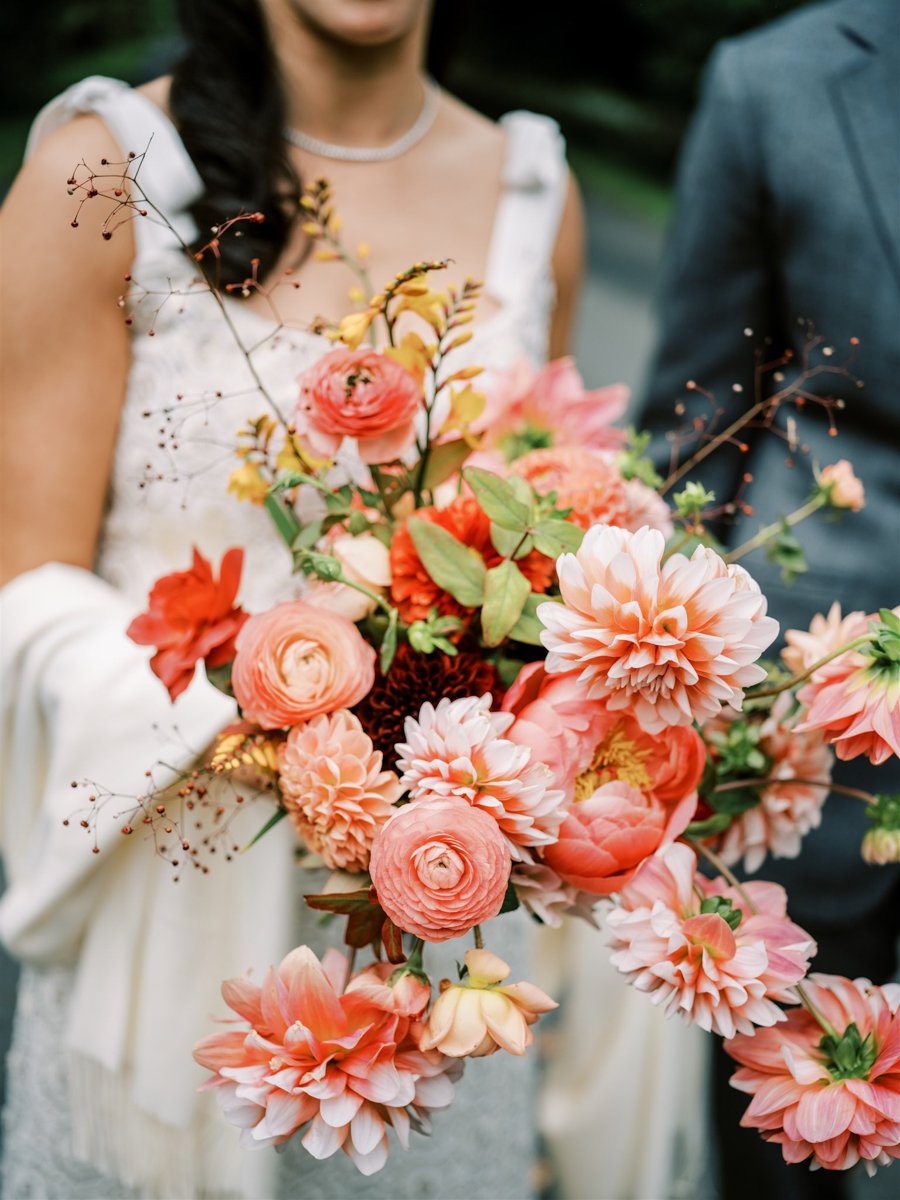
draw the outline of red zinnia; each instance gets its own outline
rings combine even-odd
[[[419,557],[407,527],[404,523],[396,529],[391,543],[392,599],[406,623],[426,618],[430,609],[436,606],[442,615],[465,617],[471,613],[432,580]],[[478,552],[489,569],[503,560],[490,539],[490,520],[473,498],[462,495],[441,511],[431,506],[415,511],[415,517],[438,525],[449,532],[460,542]],[[534,550],[516,563],[536,592],[544,593],[552,581],[555,569],[554,561]]]
[[[149,594],[148,611],[133,619],[126,633],[136,644],[156,646],[157,652],[150,661],[150,667],[166,686],[173,701],[187,688],[193,677],[197,661],[205,660],[209,667],[223,666],[234,658],[234,639],[249,614],[234,604],[240,581],[244,552],[236,547],[228,550],[223,557],[218,582],[214,577],[210,563],[194,547],[192,567],[188,571],[174,572],[159,579]]]

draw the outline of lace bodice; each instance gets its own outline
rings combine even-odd
[[[179,244],[196,234],[188,210],[202,185],[173,125],[149,100],[117,81],[95,76],[71,88],[41,113],[32,130],[29,152],[46,133],[78,113],[95,112],[105,121],[123,153],[147,151],[140,167],[139,186],[174,227],[174,232],[151,214],[136,221],[136,256],[132,271],[132,354],[96,571],[140,606],[159,575],[188,566],[194,544],[215,563],[231,545],[242,545],[247,553],[240,600],[252,612],[297,593],[298,582],[266,512],[227,493],[237,430],[266,410],[242,349],[279,406],[290,411],[298,378],[331,344],[308,331],[279,328],[234,298],[224,300],[227,321],[209,293],[194,286],[196,269]],[[410,1153],[394,1152],[383,1172],[364,1180],[342,1156],[321,1165],[291,1144],[280,1173],[282,1195],[311,1200],[329,1197],[496,1198],[520,1200],[533,1192],[533,1062],[499,1054],[464,1077],[451,1110],[436,1115],[434,1139],[415,1139]],[[467,359],[497,371],[525,356],[538,363],[546,357],[549,316],[554,296],[550,264],[567,183],[561,136],[551,120],[521,111],[503,118],[507,139],[502,196],[495,218],[485,288],[498,307],[465,348]],[[22,1070],[10,1084],[4,1181],[9,1195],[40,1196],[136,1194],[71,1159],[65,1093],[49,1085],[40,1072]],[[69,975],[65,968],[25,967],[12,1063],[51,1062],[64,1034]],[[525,918],[518,914],[501,920],[493,946],[514,965],[514,978],[525,976]],[[429,963],[436,979],[449,975],[466,947],[452,941],[437,949]],[[298,935],[320,949],[324,938],[307,913]]]

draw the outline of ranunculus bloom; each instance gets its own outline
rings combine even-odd
[[[758,911],[751,914],[742,895],[721,879],[711,880],[697,873],[696,854],[684,844],[676,842],[647,860],[620,896],[620,905],[606,918],[614,950],[610,960],[639,990],[653,993],[653,1001],[725,1037],[782,1021],[785,1015],[775,1001],[792,1001],[791,989],[805,976],[808,961],[816,949],[813,939],[786,917],[786,895],[779,885],[754,881],[743,885],[743,891]]]
[[[510,467],[510,472],[524,479],[541,495],[556,491],[558,508],[572,508],[570,520],[585,530],[598,523],[623,527],[628,507],[625,482],[611,457],[582,445],[557,446],[532,451],[515,460]]]
[[[590,795],[571,804],[565,815],[556,842],[542,849],[542,856],[561,877],[576,887],[594,895],[607,896],[619,891],[631,880],[639,866],[661,846],[681,834],[693,816],[697,802],[696,794],[690,795],[670,812],[659,800],[619,780],[601,786]]]
[[[504,901],[511,865],[509,850],[496,822],[481,810],[459,799],[435,797],[401,807],[377,833],[371,852],[370,873],[381,907],[398,927],[434,943],[462,935],[477,924],[497,915]]]
[[[354,537],[348,534],[339,536],[330,543],[328,550],[338,562],[348,580],[366,587],[377,595],[386,596],[391,581],[390,558],[388,547],[372,534],[366,533]],[[354,622],[358,622],[375,611],[378,601],[343,583],[314,580],[305,593],[306,602],[328,608]]]
[[[502,736],[515,719],[510,713],[490,711],[491,695],[423,704],[417,719],[408,716],[404,726],[405,742],[396,745],[402,787],[407,788],[414,803],[424,796],[456,796],[491,815],[502,831],[514,859],[528,858],[522,847],[543,846],[555,840],[562,814],[563,793],[555,788],[552,773],[545,764],[535,761],[528,747],[514,743]]]
[[[819,485],[829,489],[829,501],[832,506],[840,508],[847,508],[855,512],[859,511],[864,507],[865,495],[863,483],[855,476],[852,465],[848,460],[842,459],[823,468],[819,477]]]
[[[630,709],[647,732],[659,733],[668,727],[706,720],[716,715],[724,703],[740,709],[745,688],[766,678],[764,669],[755,662],[777,634],[778,623],[765,615],[766,601],[755,582],[740,565],[727,566],[715,552],[701,545],[690,558],[675,553],[663,564],[664,538],[658,531],[644,528],[636,532],[596,525],[587,533],[577,554],[563,554],[557,564],[563,604],[542,604],[537,611],[545,626],[541,639],[549,651],[545,666],[551,674],[581,668],[580,680],[590,697],[604,697],[611,710]]]
[[[235,638],[249,614],[234,604],[240,581],[243,559],[242,549],[229,549],[223,557],[218,581],[214,578],[211,564],[194,548],[192,569],[163,576],[154,585],[150,593],[147,612],[135,618],[128,627],[127,636],[138,644],[158,647],[150,662],[151,669],[164,683],[173,701],[185,690],[193,679],[197,662],[204,659],[210,667],[223,666],[234,657]]]
[[[875,766],[881,764],[893,755],[900,756],[900,664],[894,656],[900,649],[900,636],[892,634],[894,640],[890,655],[882,657],[875,644],[842,654],[817,670],[797,693],[797,699],[806,711],[797,731],[820,730],[834,747],[837,758],[847,761],[864,754]],[[895,618],[900,618],[900,606],[892,610]]]
[[[382,770],[382,758],[355,715],[343,709],[322,715],[292,729],[278,752],[281,791],[289,814],[303,842],[331,868],[361,873],[368,868],[370,849],[377,830],[394,812],[393,805],[401,793],[396,773]]]
[[[268,729],[291,726],[318,715],[354,705],[368,692],[374,680],[375,652],[349,619],[301,601],[288,601],[249,619],[238,636],[232,678],[233,690],[246,718]]]
[[[794,858],[800,853],[802,837],[821,823],[822,808],[829,793],[833,756],[821,732],[798,733],[796,717],[789,715],[794,699],[784,692],[761,721],[759,748],[771,765],[767,766],[766,777],[777,782],[757,790],[759,801],[758,805],[734,816],[716,851],[728,866],[743,858],[744,870],[752,873],[760,867],[767,854],[783,858]],[[827,786],[810,786],[809,781],[818,781]],[[722,722],[728,710],[723,710],[723,715],[712,723]]]
[[[506,372],[496,376],[486,391],[487,402],[483,414],[473,425],[473,431],[484,433],[489,445],[499,444],[508,435],[523,435],[535,444],[554,445],[562,443],[588,446],[595,449],[615,449],[622,446],[626,433],[611,424],[625,413],[630,391],[623,383],[587,391],[572,358],[555,359],[538,370],[526,359],[521,359]]]
[[[333,459],[344,437],[356,438],[362,460],[371,464],[390,462],[402,456],[412,445],[414,438],[414,417],[423,404],[421,388],[411,373],[393,359],[371,349],[335,349],[321,358],[299,377],[300,393],[294,421],[298,437],[317,456]]]
[[[740,1125],[758,1129],[764,1139],[780,1145],[786,1163],[800,1163],[812,1158],[812,1165],[832,1170],[847,1170],[861,1160],[870,1176],[900,1155],[900,985],[874,986],[867,980],[815,974],[803,984],[813,1004],[837,1034],[839,1041],[823,1036],[823,1028],[804,1007],[792,1008],[779,1028],[756,1031],[753,1036],[738,1035],[725,1043],[725,1049],[741,1066],[732,1077],[730,1085],[752,1097]]]
[[[621,523],[623,527],[635,532],[644,526],[657,529],[667,541],[674,532],[672,513],[665,501],[655,490],[636,478],[625,481],[626,513]]]
[[[324,1160],[341,1148],[363,1174],[369,1175],[383,1167],[388,1151],[387,1126],[392,1126],[405,1147],[412,1121],[419,1125],[429,1110],[448,1106],[453,1096],[452,1081],[459,1076],[459,1065],[435,1051],[419,1050],[421,1027],[412,1019],[421,1013],[422,992],[406,985],[395,994],[386,984],[386,972],[370,968],[341,991],[347,960],[330,949],[321,964],[308,946],[291,951],[276,970],[270,969],[261,987],[244,978],[224,982],[221,993],[229,1007],[249,1024],[250,1030],[230,1028],[205,1039],[194,1047],[195,1060],[215,1073],[204,1087],[214,1089],[227,1120],[240,1127],[242,1144],[249,1146],[279,1145],[307,1125],[301,1144],[315,1157]]]
[[[426,618],[430,609],[436,606],[441,614],[464,618],[471,617],[473,610],[466,609],[432,580],[418,555],[405,522],[395,528],[390,549],[390,558],[392,575],[391,598],[406,623]],[[461,543],[475,550],[489,568],[498,564],[502,557],[493,546],[490,535],[490,521],[472,496],[460,496],[445,508],[424,507],[411,514],[417,519],[430,521],[451,533]],[[532,550],[528,555],[517,561],[517,565],[536,592],[545,592],[555,576],[553,559]]]
[[[422,1049],[435,1049],[453,1058],[488,1056],[499,1049],[521,1056],[534,1039],[530,1026],[543,1014],[559,1006],[535,985],[526,982],[501,986],[510,973],[510,966],[488,950],[476,949],[467,952],[464,957],[468,975],[461,984],[452,984],[447,980],[442,981],[441,994],[433,1006],[420,1045]]]

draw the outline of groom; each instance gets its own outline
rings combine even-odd
[[[683,151],[661,296],[661,337],[640,423],[658,434],[703,410],[683,385],[690,379],[711,391],[727,425],[753,396],[753,348],[771,338],[772,357],[786,347],[801,359],[809,321],[834,354],[814,353],[814,362],[840,363],[859,339],[853,371],[865,387],[839,376],[819,376],[809,384],[810,398],[797,417],[799,442],[810,449],[788,468],[789,447],[770,431],[741,434],[749,450],[730,447],[697,473],[724,504],[734,498],[747,474],[753,515],[716,532],[733,545],[802,504],[811,491],[811,467],[849,458],[866,487],[866,508],[835,526],[816,516],[796,530],[811,567],[790,589],[781,584],[778,569],[757,551],[745,560],[784,628],[807,628],[812,615],[839,598],[844,613],[900,604],[900,0],[843,0],[814,5],[717,48],[708,68],[703,95]],[[858,855],[865,824],[862,806],[835,794],[826,805],[822,829],[807,837],[800,860],[766,862],[759,874],[787,886],[791,914],[820,944],[814,969],[886,982],[896,969],[900,910],[900,875],[897,867],[869,868]],[[844,1197],[843,1177],[781,1165],[780,1149],[737,1127],[747,1100],[727,1087],[730,1064],[717,1055],[714,1100],[723,1167],[722,1200],[765,1195],[778,1199]],[[837,768],[835,778],[873,791],[900,792],[897,760],[876,769],[860,759]],[[828,437],[828,422],[815,397],[841,397],[837,437]],[[685,403],[686,418],[673,416],[677,401]]]

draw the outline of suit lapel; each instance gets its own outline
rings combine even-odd
[[[884,23],[880,36],[873,36],[869,29],[861,38],[849,29],[843,31],[852,41],[850,60],[837,75],[832,95],[850,155],[879,238],[900,286],[900,10],[891,3],[885,3],[881,13],[892,10],[897,20]]]

